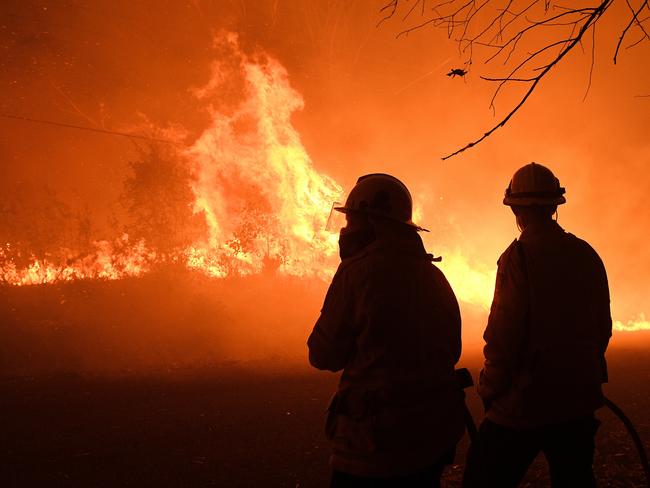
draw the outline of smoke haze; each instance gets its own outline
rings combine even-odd
[[[336,256],[335,240],[323,233],[329,205],[363,173],[388,172],[402,179],[414,195],[427,249],[439,256],[464,309],[466,345],[478,346],[489,303],[497,257],[518,234],[512,214],[500,201],[513,171],[532,160],[551,167],[567,190],[567,205],[560,207],[559,224],[589,242],[599,252],[609,272],[613,316],[623,324],[644,322],[648,310],[650,253],[646,243],[650,222],[646,202],[650,187],[649,97],[648,46],[624,51],[615,67],[610,60],[624,12],[614,12],[599,29],[593,80],[585,101],[591,57],[577,50],[559,65],[511,122],[480,145],[443,163],[440,158],[488,129],[496,120],[488,106],[494,87],[472,72],[463,80],[444,76],[463,62],[456,45],[439,30],[426,29],[396,41],[399,23],[376,27],[381,2],[283,1],[94,2],[90,4],[11,0],[1,5],[0,113],[168,140],[159,158],[149,158],[150,167],[189,168],[186,182],[146,204],[156,206],[172,194],[178,197],[174,222],[181,222],[188,243],[217,244],[222,251],[239,246],[254,257],[237,264],[237,269],[253,276],[216,281],[176,268],[177,274],[153,274],[121,281],[59,284],[44,291],[4,289],[4,341],[15,354],[5,358],[6,370],[29,363],[44,370],[62,360],[62,368],[101,369],[100,364],[123,368],[278,356],[304,359],[304,341],[317,314]],[[125,184],[148,153],[148,141],[0,117],[0,186],[3,215],[2,239],[43,255],[67,247],[66,258],[92,252],[95,240],[111,243],[130,233],[129,249],[137,244],[134,222],[148,221],[125,203]],[[276,142],[261,141],[260,114],[245,103],[260,103],[272,87],[250,98],[244,66],[258,66],[290,94],[285,104],[270,104]],[[210,267],[212,276],[225,275],[223,260],[194,254],[196,267]],[[297,150],[303,178],[287,177],[293,158],[273,152],[280,146]],[[509,92],[497,100],[497,117],[508,112],[517,94]],[[157,258],[141,251],[134,276]],[[307,231],[295,231],[296,208],[311,210],[300,218]],[[215,123],[228,120],[229,140]],[[43,306],[41,312],[26,312],[35,302]],[[297,193],[302,183],[310,190],[304,198]],[[222,40],[236,38],[236,49]],[[309,269],[302,279],[296,269]]]

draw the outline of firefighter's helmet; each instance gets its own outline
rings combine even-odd
[[[564,204],[566,200],[564,196],[565,188],[561,187],[558,178],[553,174],[551,170],[542,165],[533,162],[522,167],[515,172],[505,193],[503,204],[510,206],[525,206],[540,205],[547,206]]]
[[[405,185],[398,179],[390,175],[381,173],[373,173],[359,177],[354,187],[350,192],[344,206],[335,208],[338,212],[347,213],[361,213],[403,223],[414,228],[419,231],[427,231],[412,221],[412,212],[413,206],[411,194]]]

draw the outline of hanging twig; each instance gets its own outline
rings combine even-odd
[[[589,79],[583,101],[589,92],[592,84],[595,59],[596,25],[612,4],[624,0],[594,0],[595,6],[577,8],[556,4],[549,0],[506,0],[502,4],[497,0],[417,0],[412,3],[402,0],[391,0],[380,11],[385,15],[378,25],[389,21],[394,18],[411,24],[397,33],[396,38],[404,37],[427,26],[446,29],[448,37],[458,43],[459,53],[466,58],[465,66],[472,65],[476,46],[484,50],[495,50],[483,56],[483,65],[500,59],[503,65],[509,67],[508,73],[501,76],[481,76],[482,80],[498,83],[489,105],[494,113],[496,98],[506,86],[513,84],[530,84],[523,96],[501,120],[480,137],[441,159],[445,160],[480,143],[509,121],[528,100],[539,84],[562,59],[578,45],[582,46],[583,37],[591,27],[592,31],[591,61],[589,71]],[[614,63],[624,41],[633,27],[639,31],[641,38],[628,45],[626,49],[633,47],[650,38],[644,24],[650,17],[640,15],[645,8],[650,11],[649,0],[642,0],[638,7],[633,7],[629,0],[625,0],[631,16],[621,31],[614,54]],[[539,41],[538,32],[543,32],[545,43],[521,55],[521,47]]]

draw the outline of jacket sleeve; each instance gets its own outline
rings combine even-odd
[[[333,279],[327,293],[321,313],[307,342],[309,350],[309,360],[311,365],[318,369],[336,372],[344,368],[354,351],[355,341],[355,336],[353,332],[352,315],[350,305],[352,299],[349,295],[350,287],[346,282],[346,274],[339,269]]]
[[[610,306],[610,298],[607,275],[602,261],[598,258],[599,279],[598,282],[598,297],[594,302],[598,308],[597,313],[598,328],[599,338],[598,336],[601,358],[601,381],[604,383],[608,382],[608,372],[607,363],[605,357],[605,353],[612,335],[612,322]]]
[[[610,306],[610,298],[607,275],[603,263],[599,259],[600,279],[599,287],[600,289],[600,300],[597,301],[600,304],[599,317],[600,346],[604,355],[610,339],[612,335],[612,322]]]
[[[528,285],[521,251],[516,247],[520,245],[516,240],[503,254],[498,262],[495,292],[484,336],[485,344],[484,349],[485,363],[479,379],[478,391],[483,400],[488,402],[498,397],[507,391],[512,384],[516,372],[521,360],[529,303]]]

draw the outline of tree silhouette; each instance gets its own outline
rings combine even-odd
[[[75,228],[69,207],[59,199],[55,191],[47,185],[36,183],[30,180],[20,180],[11,184],[4,179],[0,184],[0,239],[3,260],[8,260],[19,266],[23,266],[35,259],[50,258],[61,249],[75,244]]]
[[[558,63],[577,46],[581,45],[586,35],[591,34],[591,63],[589,87],[593,70],[596,36],[596,27],[611,10],[614,4],[619,5],[624,1],[629,14],[626,20],[620,27],[620,33],[613,51],[613,61],[615,65],[624,42],[631,41],[624,47],[632,48],[650,39],[646,23],[650,17],[650,6],[647,0],[639,0],[635,6],[628,0],[586,0],[586,6],[567,6],[546,0],[395,0],[390,0],[380,10],[384,15],[378,25],[391,21],[402,21],[406,26],[397,34],[398,38],[428,26],[446,29],[448,37],[458,43],[459,52],[465,57],[465,72],[477,58],[487,64],[493,61],[502,61],[506,72],[497,76],[480,76],[485,80],[496,83],[497,87],[490,102],[490,107],[494,110],[495,100],[504,87],[515,84],[527,86],[523,95],[510,111],[481,136],[441,159],[445,160],[462,152],[481,142],[507,123],[525,103],[541,82]]]
[[[130,163],[132,174],[125,181],[123,200],[131,219],[126,229],[131,239],[145,239],[147,245],[167,255],[184,248],[205,235],[205,221],[202,215],[193,213],[194,195],[191,188],[191,174],[186,164],[173,150],[154,143],[150,143],[143,147],[139,146],[140,155],[138,159]]]

